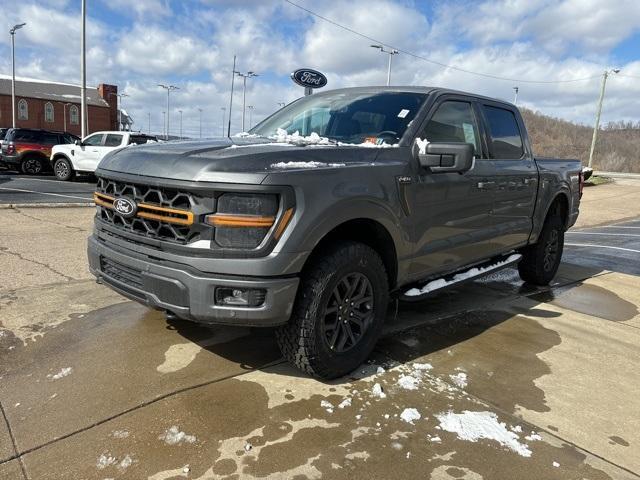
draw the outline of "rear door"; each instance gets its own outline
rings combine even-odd
[[[481,101],[478,105],[485,122],[490,162],[493,166],[495,187],[494,194],[494,204],[492,210],[492,220],[495,231],[495,240],[502,252],[526,244],[532,228],[532,221],[538,185],[538,172],[525,140],[524,129],[519,113],[512,106],[495,102]]]
[[[420,168],[416,184],[412,186],[411,214],[415,228],[415,256],[411,273],[413,277],[420,278],[443,271],[448,271],[492,256],[496,250],[491,214],[493,199],[491,179],[495,176],[493,164],[486,157],[484,143],[481,136],[480,123],[473,99],[463,96],[450,95],[440,98],[431,109],[426,122],[417,137],[433,142],[459,142],[474,144],[474,164],[469,171],[462,173],[434,173],[427,169]]]

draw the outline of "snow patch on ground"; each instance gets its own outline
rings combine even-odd
[[[118,459],[112,456],[109,452],[105,452],[99,456],[96,463],[96,467],[101,470],[118,463]]]
[[[352,405],[352,399],[350,398],[345,398],[338,406],[339,409],[343,409]]]
[[[449,377],[454,384],[458,387],[462,389],[464,389],[467,385],[467,374],[463,372],[460,372],[454,375],[449,375]]]
[[[71,374],[73,369],[72,367],[63,367],[58,373],[54,374],[49,374],[46,376],[52,380],[57,380],[67,376]]]
[[[436,417],[440,422],[440,427],[444,430],[449,432],[456,433],[459,439],[474,442],[483,439],[493,440],[497,442],[524,457],[530,457],[532,453],[527,445],[519,442],[519,436],[514,432],[508,430],[505,423],[499,422],[496,414],[492,412],[484,411],[477,412],[465,411],[459,414],[449,412],[437,414]]]
[[[421,418],[421,414],[414,408],[405,408],[401,414],[400,417],[405,422],[413,424],[414,422],[415,421],[420,419]]]
[[[560,464],[557,462],[555,461],[552,463],[553,467],[557,467],[556,468],[560,467]]]
[[[169,445],[174,445],[183,443],[193,443],[196,441],[196,437],[193,435],[189,435],[184,432],[179,430],[178,426],[172,426],[157,438],[162,440]]]
[[[429,371],[433,369],[433,367],[431,364],[427,363],[413,363],[413,365],[412,365],[415,370],[422,371]]]
[[[420,288],[411,288],[404,293],[405,296],[417,296],[425,294],[445,287],[471,278],[479,276],[510,263],[514,262],[522,257],[520,254],[512,254],[504,260],[495,263],[484,267],[475,267],[463,272],[454,275],[451,280],[439,279],[431,281]]]
[[[375,383],[371,390],[371,394],[375,397],[383,399],[387,397],[383,390],[381,385],[379,383]]]
[[[532,432],[530,435],[526,436],[525,435],[525,440],[530,441],[538,441],[542,440],[542,437],[538,434],[536,432]]]
[[[115,438],[122,439],[129,437],[129,432],[126,430],[116,430],[112,432],[112,436]]]
[[[397,382],[400,387],[407,390],[418,390],[418,385],[420,381],[416,378],[412,376],[408,375],[401,375]]]
[[[334,409],[334,408],[333,404],[326,400],[322,400],[320,403],[320,406],[325,409],[328,413],[333,413]]]

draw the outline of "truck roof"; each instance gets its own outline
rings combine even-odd
[[[464,95],[505,104],[515,107],[511,102],[504,100],[481,95],[474,93],[440,87],[420,86],[367,86],[363,87],[347,87],[338,89],[328,90],[321,92],[315,93],[315,95],[321,95],[327,93],[332,93],[344,91],[368,93],[389,92],[405,92],[412,93],[435,94],[453,94]]]

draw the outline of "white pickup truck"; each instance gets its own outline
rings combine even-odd
[[[69,181],[78,173],[93,173],[102,159],[108,153],[132,145],[144,144],[151,142],[157,142],[157,138],[137,132],[119,131],[102,131],[92,133],[83,139],[72,144],[63,144],[53,146],[50,160],[53,171],[58,180]]]

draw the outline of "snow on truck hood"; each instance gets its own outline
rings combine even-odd
[[[186,141],[139,145],[115,151],[106,155],[97,170],[138,175],[189,181],[199,181],[253,183],[261,183],[269,174],[314,169],[340,168],[374,162],[381,148],[360,148],[366,145],[339,144],[309,141],[309,137],[291,135],[287,138],[267,138],[248,135],[234,137],[197,141]],[[371,144],[366,147],[385,147]]]

